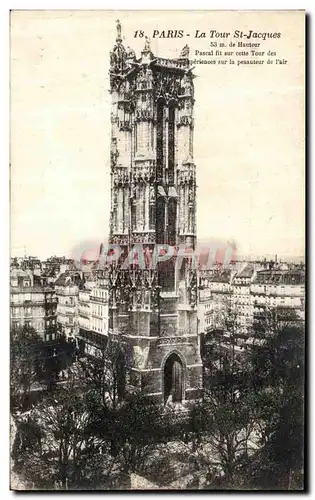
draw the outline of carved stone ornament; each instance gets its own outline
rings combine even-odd
[[[150,188],[149,201],[150,205],[154,205],[155,203],[155,190],[154,186],[151,185]]]
[[[178,174],[177,179],[178,177],[178,183],[181,185],[193,183],[195,182],[195,166],[193,165],[186,165],[180,169],[178,169]]]
[[[151,69],[145,66],[143,67],[142,67],[138,73],[137,78],[137,87],[136,85],[137,90],[149,90],[153,88],[153,84],[154,80],[153,77],[153,73]]]
[[[110,54],[110,66],[111,70],[115,73],[122,73],[126,68],[126,63],[127,53],[124,47],[121,42],[118,42],[114,47],[112,52]]]
[[[128,243],[128,235],[120,235],[113,234],[112,238],[111,239],[110,243],[115,244],[127,245]]]
[[[179,57],[181,59],[188,59],[189,57],[189,46],[186,44],[182,50]]]
[[[186,126],[190,127],[190,129],[193,125],[193,118],[190,116],[181,116],[177,122],[177,127]]]
[[[124,167],[116,167],[113,171],[113,182],[114,186],[123,185],[124,185],[128,184],[129,180],[129,177],[127,169]]]
[[[186,73],[183,78],[182,81],[182,87],[184,91],[184,94],[187,95],[193,96],[194,90],[194,88],[192,79],[191,75]]]
[[[110,68],[111,72],[118,73],[123,72],[126,68],[126,62],[127,54],[126,50],[122,44],[122,40],[121,25],[119,20],[116,20],[116,31],[117,29],[116,43],[110,55]]]
[[[183,343],[185,340],[181,337],[161,337],[158,341],[159,345],[177,345]]]
[[[122,40],[121,29],[121,25],[120,20],[116,20],[116,25],[117,35],[116,39],[117,41]]]
[[[153,110],[149,109],[136,108],[136,116],[135,118],[137,122],[142,121],[153,121],[154,117]]]
[[[113,209],[116,209],[117,207],[117,193],[115,190],[113,193]]]
[[[110,153],[111,161],[111,166],[112,168],[116,166],[119,154],[117,146],[117,139],[115,138],[113,138],[111,142],[111,149]]]
[[[189,62],[187,59],[180,59],[182,58],[174,59],[169,59],[157,57],[155,60],[157,65],[161,67],[164,67],[172,69],[181,69],[186,71],[188,70]]]
[[[132,130],[131,121],[129,120],[120,120],[118,123],[119,130],[122,131],[128,131],[130,132]]]
[[[179,95],[181,92],[181,77],[176,74],[172,74],[161,71],[155,74],[156,101],[159,97],[163,97],[167,103],[171,99],[177,100]]]
[[[194,271],[190,269],[191,270],[187,270],[186,279],[187,286],[188,292],[189,302],[192,307],[195,307],[197,303],[197,278],[196,271]]]
[[[192,207],[194,203],[195,199],[193,186],[191,184],[189,188],[188,198],[188,202],[190,207]]]
[[[132,243],[146,243],[151,244],[155,243],[155,234],[150,232],[141,232],[133,231],[132,236]]]
[[[155,169],[154,162],[150,162],[150,164],[142,164],[140,165],[138,164],[134,167],[133,172],[133,181],[137,183],[142,182],[146,183],[147,182],[152,182],[154,177]]]
[[[136,54],[134,50],[128,46],[127,46],[126,50],[127,54],[127,59],[136,59]]]
[[[150,39],[147,37],[145,37],[145,43],[144,47],[143,52],[151,52]]]

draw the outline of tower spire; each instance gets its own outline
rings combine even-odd
[[[117,43],[122,42],[121,25],[120,21],[118,18],[116,21],[116,28],[117,32],[116,41]]]
[[[125,65],[127,53],[122,43],[122,36],[121,23],[117,18],[116,23],[116,29],[117,33],[116,38],[116,43],[113,48],[113,49],[110,53],[110,68],[113,73],[120,73],[126,69],[126,65]]]

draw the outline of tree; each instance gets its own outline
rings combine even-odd
[[[99,358],[80,359],[80,364],[84,378],[89,388],[89,399],[90,410],[93,415],[93,420],[91,424],[91,429],[93,433],[105,442],[110,442],[110,453],[115,461],[115,466],[125,475],[130,473],[143,471],[151,454],[159,444],[164,443],[174,435],[174,425],[170,423],[168,416],[163,413],[160,405],[151,401],[140,392],[129,387],[125,392],[125,382],[128,378],[130,362],[130,355],[127,347],[116,342],[109,341]]]
[[[303,396],[304,374],[304,333],[303,324],[294,312],[273,308],[266,310],[263,316],[255,319],[252,335],[255,341],[251,352],[238,354],[234,341],[235,335],[229,335],[224,347],[213,344],[212,351],[205,351],[204,362],[211,375],[208,384],[204,400],[197,416],[205,427],[202,433],[197,425],[194,432],[198,440],[200,454],[210,466],[209,482],[218,486],[218,471],[222,470],[224,487],[240,485],[244,488],[265,489],[301,489],[303,482],[303,451],[304,417]],[[219,459],[219,468],[215,471],[215,463],[203,452],[207,448],[213,450]],[[233,316],[229,315],[227,310],[226,315],[230,325],[229,332],[234,332]]]
[[[247,388],[238,389],[232,385],[222,387],[218,384],[210,390],[205,390],[203,401],[192,407],[189,417],[189,440],[192,445],[191,452],[195,458],[195,468],[207,474],[207,482],[209,487],[218,486],[223,479],[225,488],[234,487],[235,481],[240,479],[242,469],[258,448],[260,428],[257,424],[260,418],[259,413],[252,403],[252,392]],[[226,368],[223,374],[218,368],[218,380],[223,379],[223,375],[226,375]]]
[[[259,440],[264,427],[261,423],[259,408],[252,403],[255,396],[251,383],[251,375],[252,371],[250,354],[241,346],[242,332],[237,309],[230,298],[221,301],[215,317],[216,329],[209,334],[210,339],[206,342],[203,355],[204,377],[204,396],[202,402],[192,407],[189,417],[189,439],[192,445],[191,452],[195,458],[195,466],[197,470],[207,470],[207,487],[220,486],[220,482],[224,481],[224,488],[236,486],[236,480],[239,487],[244,486],[244,481],[241,477],[241,470],[259,446]]]
[[[130,361],[128,349],[117,342],[109,342],[99,358],[81,359],[80,364],[85,382],[89,388],[88,402],[93,418],[91,424],[91,431],[102,440],[110,442],[110,452],[116,464],[124,474],[139,471],[144,465],[146,459],[157,442],[162,439],[162,435],[165,430],[162,431],[160,406],[151,402],[140,393],[136,391],[125,393],[125,383],[128,373]]]
[[[105,441],[92,433],[90,427],[93,418],[86,403],[87,391],[77,388],[75,378],[70,378],[65,386],[59,389],[57,393],[51,394],[26,416],[22,415],[17,421],[17,431],[12,453],[16,471],[32,480],[36,488],[52,489],[58,487],[62,489],[85,488],[96,488],[102,484],[106,484],[108,472],[111,466]]]
[[[79,362],[82,372],[82,376],[89,385],[91,396],[101,404],[104,409],[111,409],[115,410],[119,402],[124,395],[125,389],[125,383],[129,365],[130,362],[127,349],[122,345],[117,342],[109,341],[107,345],[102,348],[100,357],[96,358],[81,358]]]
[[[211,388],[213,384],[213,379],[220,377],[220,383],[236,386],[239,382],[239,378],[244,376],[246,380],[249,367],[249,359],[240,341],[243,336],[241,333],[241,327],[237,308],[230,297],[226,298],[220,299],[219,306],[215,312],[214,318],[215,328],[207,334],[206,340],[203,351],[204,381],[205,388]]]
[[[279,319],[277,310],[268,310],[261,321],[256,322],[255,331],[263,332],[261,337],[263,342],[253,350],[252,359],[254,381],[265,387],[271,387],[282,391],[296,382],[303,383],[304,373],[304,326],[292,315]]]
[[[14,327],[11,331],[10,360],[10,373],[11,411],[24,410],[28,407],[32,399],[31,395],[35,396],[35,391],[39,391],[43,392],[45,385],[48,391],[50,391],[55,388],[58,380],[60,371],[68,366],[73,360],[73,346],[61,339],[59,342],[52,345],[43,341],[34,328],[28,326],[18,327]]]
[[[163,442],[164,432],[162,424],[160,405],[148,400],[143,394],[136,392],[128,396],[117,412],[115,423],[113,428],[118,454],[117,454],[124,474],[140,472],[145,469],[147,459],[150,457],[157,444]]]
[[[37,379],[41,357],[41,353],[43,345],[43,341],[34,328],[26,326],[22,327],[14,327],[11,331],[10,354],[10,384],[11,406],[12,413],[18,409],[26,408],[29,402],[31,388]]]
[[[254,469],[252,473],[254,485],[262,488],[293,489],[301,489],[303,485],[303,469],[304,413],[304,329],[301,322],[294,320],[277,322],[275,317],[273,334],[269,336],[266,328],[266,341],[253,352],[253,385],[256,389],[257,405],[262,406],[263,402],[262,398],[268,398],[269,406],[272,410],[265,413],[265,438],[259,458],[253,465]]]

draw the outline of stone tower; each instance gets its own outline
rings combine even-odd
[[[197,319],[197,272],[189,258],[176,256],[194,250],[196,239],[196,170],[193,158],[193,117],[194,95],[193,75],[189,66],[189,50],[186,45],[177,59],[167,59],[153,56],[149,40],[145,39],[141,57],[137,59],[134,51],[122,45],[121,24],[117,20],[117,34],[116,43],[110,55],[110,89],[112,100],[111,125],[111,189],[110,244],[119,245],[121,253],[119,261],[112,264],[110,274],[110,324],[109,335],[115,340],[127,345],[131,354],[132,364],[129,384],[140,387],[147,394],[165,403],[199,398],[202,387],[202,369]]]

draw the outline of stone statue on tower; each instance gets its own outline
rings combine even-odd
[[[116,26],[117,34],[116,41],[121,41],[122,39],[121,28],[121,24],[119,20],[116,20]]]

